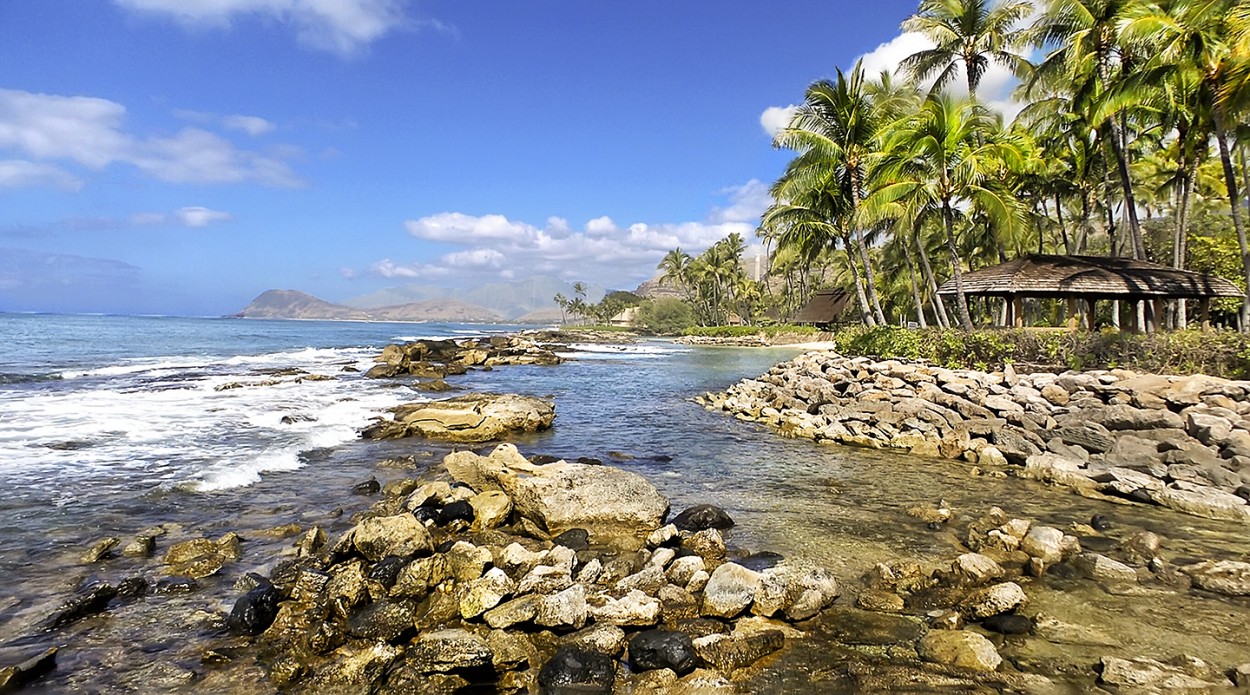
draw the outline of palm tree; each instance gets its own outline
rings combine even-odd
[[[911,210],[935,208],[940,214],[957,291],[960,323],[965,330],[972,330],[972,325],[962,278],[962,262],[955,230],[956,218],[964,215],[965,210],[982,214],[989,223],[1008,231],[1017,229],[1023,222],[1023,210],[1004,181],[1006,172],[1022,167],[1026,154],[1020,143],[1001,130],[999,120],[972,100],[957,100],[947,95],[931,95],[915,116],[895,124],[890,130],[881,186],[874,193],[873,206],[883,206],[895,200]]]
[[[833,176],[831,192],[842,197],[846,203],[840,206],[846,217],[841,223],[843,229],[851,232],[855,251],[864,270],[868,298],[876,322],[884,324],[885,320],[877,293],[873,266],[869,259],[862,229],[855,218],[859,202],[866,195],[865,183],[878,156],[878,132],[880,121],[876,110],[866,93],[862,65],[858,62],[848,75],[838,68],[835,81],[822,80],[812,84],[806,92],[804,103],[798,108],[787,127],[780,131],[774,139],[774,145],[798,151],[802,155],[811,155],[806,161],[812,168],[801,167],[794,172],[796,177],[805,172],[820,181],[822,168],[830,170]]]
[[[904,59],[900,65],[919,82],[935,77],[931,92],[939,92],[953,80],[959,67],[963,68],[969,95],[974,101],[982,78],[991,62],[1005,67],[1018,77],[1023,77],[1030,67],[1027,61],[1015,51],[1025,43],[1026,34],[1018,25],[1032,12],[1032,4],[1021,0],[922,0],[917,13],[901,23],[903,31],[920,33],[934,43],[935,47],[920,51]]]
[[[687,303],[693,303],[691,280],[690,276],[692,257],[683,251],[680,246],[667,253],[657,267],[662,273],[660,280],[662,282],[668,281],[674,284],[682,293]]]
[[[1196,90],[1199,103],[1210,105],[1215,137],[1226,185],[1231,215],[1239,242],[1248,289],[1242,311],[1242,330],[1250,330],[1250,259],[1250,247],[1241,214],[1241,199],[1228,141],[1230,129],[1229,109],[1241,99],[1228,88],[1228,73],[1236,59],[1230,37],[1240,37],[1245,28],[1236,24],[1246,20],[1250,12],[1228,0],[1171,0],[1166,8],[1148,7],[1139,9],[1122,30],[1127,38],[1150,42],[1156,51],[1148,66],[1152,75],[1157,70],[1159,75],[1193,75],[1187,82]],[[1225,18],[1235,8],[1231,25]]]

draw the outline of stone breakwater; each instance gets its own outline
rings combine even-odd
[[[1198,375],[1183,377],[1140,374],[1125,370],[1018,374],[1009,366],[1001,372],[948,369],[921,362],[847,357],[828,352],[812,352],[778,365],[758,378],[745,380],[720,393],[708,393],[694,399],[705,407],[768,425],[784,435],[862,447],[899,450],[922,456],[960,459],[1020,476],[1073,487],[1088,496],[1107,496],[1158,505],[1209,518],[1250,522],[1250,383]]]

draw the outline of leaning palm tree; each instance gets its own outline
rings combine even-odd
[[[1001,129],[998,119],[972,100],[957,100],[947,95],[930,95],[916,115],[895,124],[890,128],[880,184],[873,194],[871,206],[878,209],[896,201],[912,209],[936,208],[940,213],[957,292],[960,324],[966,330],[973,329],[963,282],[961,256],[955,230],[957,218],[965,215],[965,211],[975,211],[994,225],[1011,233],[1023,224],[1023,210],[1005,182],[1007,172],[1021,168],[1026,158],[1024,147]]]
[[[693,303],[691,275],[691,267],[692,257],[678,247],[667,253],[656,268],[662,272],[660,282],[671,282],[679,289],[688,303]]]
[[[861,227],[855,220],[857,207],[866,193],[865,184],[878,156],[878,132],[881,120],[866,91],[862,63],[857,63],[848,75],[838,68],[835,80],[822,80],[812,84],[788,125],[775,136],[774,145],[798,151],[810,166],[793,167],[792,178],[810,175],[817,180],[825,179],[825,171],[832,173],[835,187],[828,189],[845,200],[839,206],[848,217],[840,223],[851,232],[855,251],[864,270],[868,297],[876,323],[884,324],[885,320],[876,290],[876,277]]]
[[[921,34],[933,42],[934,47],[920,51],[904,59],[900,65],[919,82],[934,78],[932,93],[940,92],[953,80],[961,66],[965,75],[969,96],[974,99],[983,76],[992,62],[1005,67],[1018,77],[1023,77],[1029,69],[1029,63],[1016,51],[1025,44],[1026,34],[1019,24],[1032,12],[1032,4],[1023,0],[922,0],[917,12],[902,23],[902,30]]]

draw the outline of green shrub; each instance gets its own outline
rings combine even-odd
[[[773,324],[765,326],[750,326],[746,325],[728,326],[715,326],[695,327],[687,329],[684,334],[689,336],[735,338],[758,336],[775,337],[779,335],[815,335],[820,331],[812,326],[781,324]]]
[[[645,330],[660,335],[679,335],[696,322],[694,312],[688,304],[680,299],[670,298],[663,298],[642,303],[639,308],[638,321]]]
[[[1233,331],[1207,331],[1191,330],[1146,334],[1125,333],[1112,329],[1094,333],[1050,330],[986,329],[967,332],[956,330],[857,326],[843,329],[834,334],[832,340],[841,354],[926,360],[943,366],[985,369],[999,369],[1011,362],[1072,369],[1126,368],[1145,372],[1171,374],[1201,373],[1235,379],[1250,379],[1250,337]]]

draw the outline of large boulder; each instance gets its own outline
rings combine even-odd
[[[379,420],[362,431],[362,436],[371,439],[383,439],[413,436],[457,442],[483,442],[501,439],[510,433],[533,432],[550,428],[555,416],[554,406],[551,401],[534,397],[511,394],[473,393],[437,401],[399,405],[393,410],[393,420]]]
[[[644,534],[658,529],[669,507],[667,499],[640,475],[612,467],[560,462],[539,466],[529,463],[509,443],[498,447],[487,458],[468,452],[455,452],[443,460],[452,477],[478,491],[501,490],[511,498],[516,513],[554,534],[574,528],[587,529],[595,540],[607,537]]]
[[[918,643],[918,652],[923,660],[980,671],[992,671],[998,668],[1002,661],[993,644],[988,639],[977,633],[961,630],[935,630],[926,634]]]

